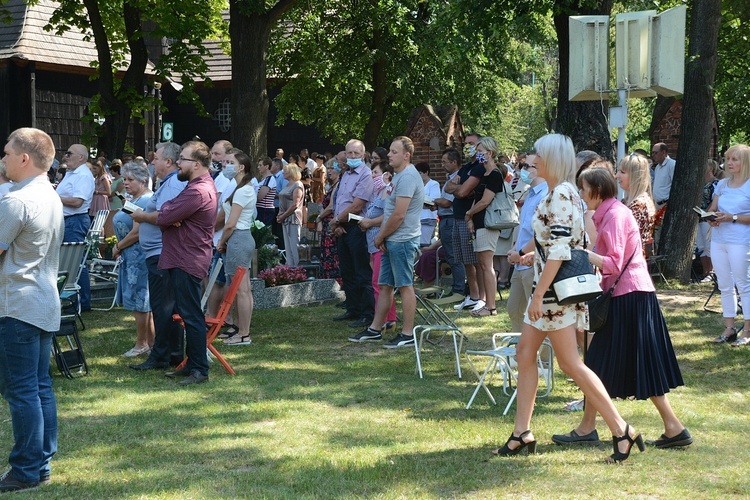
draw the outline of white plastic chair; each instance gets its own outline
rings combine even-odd
[[[492,337],[493,349],[484,351],[474,350],[466,350],[466,357],[472,370],[479,380],[467,404],[466,409],[470,408],[479,392],[480,388],[484,390],[493,404],[497,403],[488,386],[494,374],[499,373],[502,378],[503,393],[510,397],[502,415],[507,414],[517,395],[517,380],[516,345],[520,337],[520,333],[495,333]],[[545,385],[543,392],[537,393],[537,397],[547,397],[551,392],[554,386],[554,351],[549,339],[545,339],[539,349],[537,356],[537,363],[539,375],[543,380]],[[481,375],[472,360],[472,356],[490,357],[489,361]]]

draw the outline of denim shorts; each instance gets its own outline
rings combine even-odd
[[[415,261],[419,247],[419,242],[420,238],[416,237],[411,240],[402,242],[394,242],[386,241],[386,252],[383,253],[382,258],[378,284],[398,288],[413,285]]]
[[[223,260],[223,264],[217,276],[216,283],[222,286],[227,284],[227,281],[224,270],[225,270],[226,257],[215,249],[214,249],[211,263],[210,268],[210,273],[213,272],[215,266],[217,265],[220,258]]]

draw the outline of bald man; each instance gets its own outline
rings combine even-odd
[[[64,242],[84,242],[91,222],[88,212],[93,197],[95,182],[94,178],[86,163],[88,156],[88,151],[86,147],[80,144],[72,144],[64,154],[63,161],[68,166],[66,175],[59,184],[56,191],[62,201],[65,226]],[[78,284],[80,288],[79,297],[81,311],[91,311],[91,300],[90,283],[88,269],[84,266]]]

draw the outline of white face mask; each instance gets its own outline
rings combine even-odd
[[[235,178],[237,176],[238,172],[235,165],[233,164],[227,164],[224,168],[222,172],[223,175],[230,180]]]

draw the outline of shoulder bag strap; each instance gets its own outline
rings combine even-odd
[[[626,264],[612,286],[609,291],[612,292],[615,288],[619,282],[623,274],[629,265],[633,258],[635,254],[640,250],[636,248],[636,249],[628,260]]]

